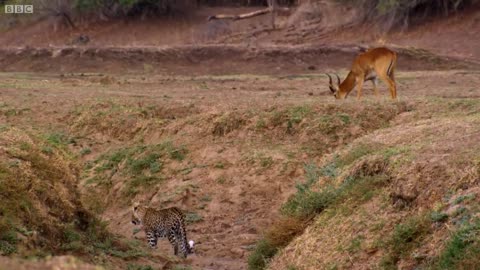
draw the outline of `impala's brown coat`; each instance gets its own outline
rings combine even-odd
[[[329,78],[330,89],[334,94],[337,99],[345,99],[355,86],[357,86],[357,99],[360,99],[363,83],[368,80],[371,80],[373,84],[376,96],[380,95],[376,86],[376,78],[378,77],[388,85],[392,99],[396,99],[397,95],[396,90],[396,85],[394,75],[395,67],[396,69],[397,54],[389,49],[381,47],[372,49],[358,55],[355,59],[352,65],[351,70],[343,82],[340,83],[340,79],[338,79],[338,86],[334,86],[331,77],[327,74]]]

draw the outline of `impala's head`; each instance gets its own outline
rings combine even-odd
[[[137,202],[133,205],[132,219],[132,223],[135,225],[140,225],[142,224],[142,220],[144,216],[146,209],[146,207]]]
[[[338,84],[334,85],[332,78],[329,74],[325,74],[328,76],[329,80],[329,88],[330,90],[333,94],[336,99],[340,99],[343,98],[339,93],[339,89],[341,81],[340,80],[339,76],[336,73],[335,75],[337,79],[337,83]]]

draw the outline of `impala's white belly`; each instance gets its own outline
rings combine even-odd
[[[375,80],[377,76],[376,72],[374,70],[370,70],[365,76],[365,77],[364,81],[373,80]]]

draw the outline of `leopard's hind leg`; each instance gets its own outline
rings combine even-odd
[[[178,231],[178,235],[177,240],[178,238],[178,244],[183,255],[186,258],[188,254],[192,254],[193,252],[193,250],[191,249],[189,244],[187,240],[186,230],[184,226],[183,224],[183,226],[179,226]]]
[[[178,256],[178,246],[177,239],[176,235],[175,230],[173,227],[168,234],[168,239],[172,246],[173,246],[174,250],[174,255],[177,256]]]

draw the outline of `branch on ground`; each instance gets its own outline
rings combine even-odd
[[[267,8],[265,9],[259,10],[247,13],[236,15],[225,14],[221,14],[210,16],[208,17],[208,21],[214,20],[217,19],[223,19],[238,20],[245,19],[249,18],[266,14],[271,12],[271,8]]]

